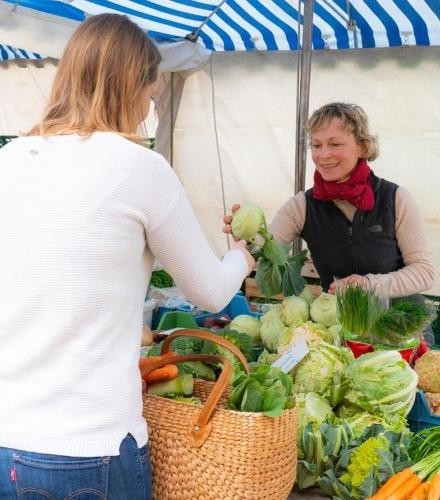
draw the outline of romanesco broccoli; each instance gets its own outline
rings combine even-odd
[[[353,498],[362,498],[359,489],[362,484],[369,474],[372,468],[376,469],[379,465],[382,459],[378,452],[381,450],[385,451],[389,450],[390,442],[382,435],[369,438],[353,451],[347,470],[340,478],[341,482],[351,487],[353,496]]]

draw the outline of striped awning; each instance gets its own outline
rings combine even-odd
[[[12,60],[16,59],[37,60],[41,59],[45,57],[37,53],[31,52],[21,49],[15,48],[9,45],[0,45],[0,62],[3,61]]]
[[[3,0],[8,3],[71,20],[82,21],[88,16],[103,12],[116,12],[126,14],[146,30],[159,42],[173,42],[188,39],[208,49],[215,51],[254,51],[297,50],[299,45],[303,6],[301,0],[70,0],[62,1],[40,0]],[[440,0],[314,0],[314,10],[312,36],[313,49],[337,49],[388,47],[410,45],[440,45]]]

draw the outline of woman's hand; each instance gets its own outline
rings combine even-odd
[[[222,230],[222,231],[227,234],[231,234],[233,237],[234,241],[240,241],[232,235],[232,231],[231,226],[233,215],[227,215],[223,217],[224,226]],[[239,204],[234,204],[232,207],[232,214],[239,210],[240,206]]]
[[[253,269],[255,265],[255,260],[249,252],[246,247],[247,243],[245,240],[235,241],[231,246],[231,250],[232,249],[240,250],[244,255],[246,259],[248,267],[248,276],[250,273]]]
[[[343,289],[348,285],[357,286],[361,286],[366,288],[369,287],[370,282],[366,276],[356,275],[358,274],[353,274],[349,276],[341,279],[335,279],[330,285],[328,292],[330,294],[335,294],[338,290]]]

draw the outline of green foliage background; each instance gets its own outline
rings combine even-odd
[[[17,136],[0,136],[0,148],[4,146],[6,144],[11,140]]]

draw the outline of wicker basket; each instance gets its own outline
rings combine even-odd
[[[225,367],[217,383],[196,381],[194,394],[205,402],[202,408],[147,394],[144,399],[144,415],[148,423],[150,452],[153,470],[153,499],[158,500],[220,500],[224,499],[285,500],[292,489],[296,474],[296,409],[286,410],[280,418],[269,418],[259,413],[246,413],[225,409],[227,386],[231,371],[230,363],[222,358]],[[195,330],[180,330],[171,336],[162,352],[166,351],[172,339],[180,335],[196,336],[216,341],[219,337]],[[243,356],[227,343],[227,347],[241,356],[241,360],[248,368]],[[206,356],[194,355],[189,358],[206,360]],[[178,363],[178,356],[172,359]]]

